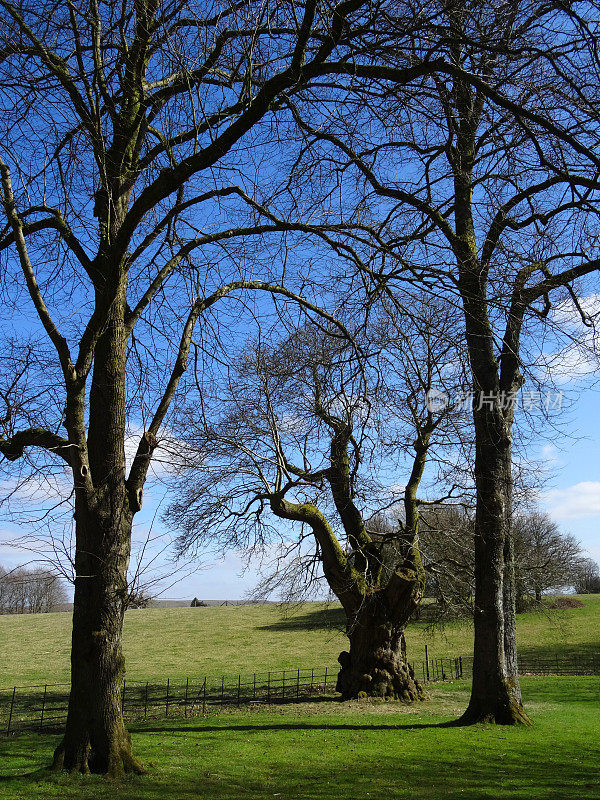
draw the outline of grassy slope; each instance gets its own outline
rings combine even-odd
[[[286,613],[275,605],[160,609],[129,612],[126,616],[124,640],[128,677],[132,679],[162,680],[190,675],[219,675],[288,668],[319,666],[335,667],[338,653],[346,647],[341,609],[317,604],[306,604]],[[68,680],[71,615],[64,613],[32,616],[0,616],[0,687]],[[600,650],[600,595],[582,597],[586,607],[567,611],[519,615],[518,624],[519,647],[539,653],[573,649]],[[422,660],[425,642],[430,646],[430,655],[469,655],[472,650],[472,626],[466,623],[449,625],[442,631],[432,632],[422,623],[412,623],[407,634],[409,657]]]
[[[359,798],[396,798],[485,800],[500,797],[515,800],[576,800],[600,796],[599,758],[600,678],[524,678],[523,684],[527,705],[535,720],[534,729],[489,727],[457,728],[439,727],[439,723],[454,717],[466,705],[467,687],[463,682],[433,688],[431,702],[408,709],[398,704],[335,703],[253,711],[243,710],[202,718],[154,723],[133,730],[134,748],[150,769],[147,776],[128,779],[119,786],[97,777],[50,776],[38,770],[47,763],[58,737],[33,735],[0,741],[0,797],[4,800],[31,800],[38,798],[145,800],[228,800],[232,798],[301,800],[355,800]]]

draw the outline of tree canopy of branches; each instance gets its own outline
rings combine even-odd
[[[475,518],[471,510],[435,508],[428,510],[422,521],[420,535],[424,567],[429,580],[428,585],[437,602],[439,619],[472,613],[474,589]],[[540,603],[544,592],[568,589],[576,585],[584,559],[580,543],[571,534],[564,534],[546,513],[535,511],[518,511],[514,516],[512,532],[514,544],[516,596],[517,612],[529,607],[528,596]]]

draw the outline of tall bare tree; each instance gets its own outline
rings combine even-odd
[[[596,47],[597,8],[592,4],[581,17],[570,8],[514,1],[498,7],[462,0],[437,7],[437,26],[425,25],[413,40],[415,62],[428,58],[434,72],[409,88],[401,86],[405,53],[394,50],[395,34],[402,38],[402,26],[390,18],[386,34],[369,48],[371,62],[356,64],[354,91],[364,99],[361,110],[349,116],[340,108],[325,116],[321,108],[296,108],[295,115],[307,145],[345,187],[346,213],[379,222],[386,247],[379,249],[381,281],[406,280],[407,270],[398,266],[409,259],[419,280],[449,298],[456,298],[463,310],[472,381],[476,450],[474,467],[477,492],[475,572],[475,655],[472,694],[463,722],[529,723],[521,702],[516,657],[514,559],[511,531],[512,497],[512,433],[516,399],[527,374],[529,348],[548,322],[553,303],[569,301],[587,326],[592,323],[581,304],[585,276],[598,276],[598,96],[599,70]]]
[[[220,300],[246,289],[294,297],[266,267],[256,281],[258,252],[249,242],[254,237],[306,229],[295,219],[282,218],[269,200],[269,188],[256,189],[256,174],[271,185],[273,176],[269,160],[278,144],[276,122],[285,112],[283,98],[330,71],[348,71],[349,48],[355,27],[369,26],[370,6],[357,1],[198,4],[173,0],[128,0],[122,3],[70,0],[66,3],[1,0],[0,47],[1,187],[6,224],[0,238],[6,269],[4,289],[16,315],[32,306],[38,323],[28,349],[36,353],[42,331],[47,359],[31,358],[27,368],[6,375],[0,451],[5,459],[49,468],[60,462],[72,486],[76,526],[75,581],[70,700],[65,735],[55,754],[54,765],[75,772],[121,773],[141,770],[123,723],[119,699],[124,669],[121,638],[133,517],[142,507],[144,482],[175,392],[185,370],[197,320]],[[124,441],[127,425],[143,429],[131,468],[126,472]],[[35,382],[49,390],[42,398],[31,389]],[[335,232],[324,224],[319,231],[326,238]],[[224,248],[237,237],[238,248]]]

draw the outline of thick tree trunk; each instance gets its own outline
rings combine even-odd
[[[106,520],[103,515],[90,515],[77,508],[77,551],[71,659],[71,690],[64,738],[55,753],[53,767],[74,772],[95,772],[117,777],[127,772],[143,772],[142,767],[132,754],[130,737],[124,726],[121,709],[124,672],[124,660],[122,652],[122,629],[127,588],[126,573],[129,556],[129,537],[132,516],[125,511],[117,518]]]
[[[122,630],[126,595],[133,515],[125,482],[125,375],[127,332],[124,324],[126,283],[123,278],[116,293],[100,299],[109,309],[107,325],[96,346],[90,400],[88,443],[90,471],[93,488],[82,486],[79,477],[75,475],[76,497],[76,569],[71,662],[71,691],[64,739],[55,752],[54,767],[83,772],[90,771],[115,776],[132,771],[141,772],[141,766],[132,755],[130,738],[124,726],[121,710],[124,663],[122,651]],[[112,265],[108,263],[103,269],[108,272]]]
[[[511,560],[512,546],[510,539],[511,498],[510,439],[500,410],[496,407],[492,410],[483,409],[475,412],[476,439],[476,471],[477,505],[475,539],[475,599],[474,626],[475,634],[472,690],[469,705],[460,722],[467,724],[479,722],[491,722],[501,724],[529,724],[529,720],[523,709],[517,671],[514,601],[514,567]]]
[[[386,608],[384,599],[370,597],[364,599],[364,603],[348,622],[347,631],[350,642],[350,650],[342,652],[338,659],[341,666],[336,687],[345,699],[355,699],[362,693],[369,696],[400,700],[409,703],[423,698],[423,691],[406,659],[406,651],[403,634],[407,620],[403,610]]]

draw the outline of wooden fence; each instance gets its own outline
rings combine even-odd
[[[190,678],[175,680],[167,679],[165,683],[124,680],[121,699],[124,716],[128,721],[190,716],[216,710],[223,707],[256,704],[280,704],[334,698],[338,668],[324,668],[292,669],[233,676]],[[0,690],[0,734],[11,735],[24,730],[42,731],[61,730],[66,720],[70,684],[47,684],[36,686],[17,686]],[[526,655],[520,658],[520,674],[600,675],[600,653],[562,656],[533,657]],[[471,677],[472,672],[472,657],[456,657],[430,658],[426,649],[426,658],[412,663],[416,678],[425,683]]]

